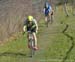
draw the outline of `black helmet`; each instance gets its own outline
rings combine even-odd
[[[45,2],[45,7],[48,8],[49,4],[48,2]]]

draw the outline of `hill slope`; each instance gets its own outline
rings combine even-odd
[[[0,40],[2,41],[7,38],[12,34],[16,32],[18,32],[22,30],[22,28],[23,22],[26,16],[32,13],[32,0],[31,1],[25,0],[0,0]]]
[[[44,25],[44,20],[41,20],[39,23],[39,32],[37,36],[38,36],[38,42],[39,50],[38,50],[33,58],[30,58],[28,57],[29,53],[29,49],[27,47],[27,42],[26,33],[24,36],[20,34],[17,38],[4,44],[1,44],[0,47],[0,62],[75,62],[75,27],[74,29],[75,25],[75,21],[73,20],[75,20],[74,16],[71,15],[71,16],[67,18],[67,16],[66,18],[62,10],[60,12],[60,8],[58,9],[57,9],[54,22],[53,24],[50,24],[48,28]],[[57,16],[58,15],[60,16]]]

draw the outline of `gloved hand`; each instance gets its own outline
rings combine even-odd
[[[21,33],[24,35],[25,33],[26,32]]]

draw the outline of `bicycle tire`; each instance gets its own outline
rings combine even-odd
[[[34,45],[34,42],[31,38],[30,41],[30,47],[31,45],[30,50],[30,55],[32,58],[35,53],[35,50],[33,49]]]

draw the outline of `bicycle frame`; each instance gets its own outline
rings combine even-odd
[[[48,14],[47,19],[46,25],[48,28],[48,25],[50,21],[50,16]]]
[[[52,25],[53,22],[53,18],[52,15],[48,15],[47,18],[46,26],[48,27],[49,21]]]

